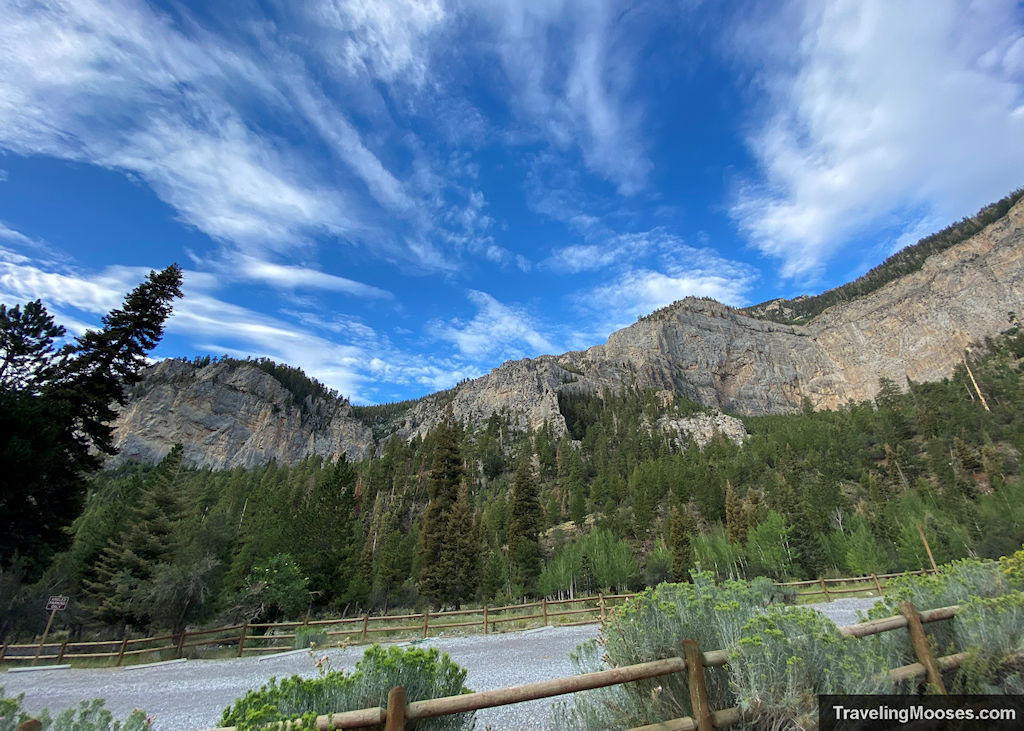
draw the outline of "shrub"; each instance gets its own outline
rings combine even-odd
[[[998,597],[1010,591],[1010,584],[996,561],[963,559],[942,566],[940,574],[898,577],[892,580],[884,597],[868,613],[869,618],[879,618],[899,614],[898,605],[900,601],[909,600],[919,611],[967,603],[973,599]],[[877,636],[876,642],[891,668],[917,662],[907,632],[887,632]],[[958,651],[952,623],[938,622],[927,626],[934,647],[941,655]]]
[[[974,599],[963,604],[953,622],[954,632],[958,646],[970,653],[955,680],[957,691],[983,694],[1002,693],[1019,694],[1024,687],[1021,672],[1024,658],[1024,593],[1014,592],[1000,597]]]
[[[15,731],[20,724],[33,718],[39,721],[42,729],[52,729],[56,731],[144,731],[151,728],[151,722],[142,710],[134,710],[124,722],[114,719],[113,714],[106,708],[104,699],[100,698],[82,702],[77,709],[68,708],[53,719],[46,709],[32,716],[23,711],[21,706],[23,694],[12,698],[4,696],[4,688],[0,686],[0,731]]]
[[[747,620],[780,597],[777,588],[765,577],[751,582],[729,581],[716,585],[710,572],[693,572],[693,583],[663,584],[647,590],[616,610],[602,629],[603,658],[597,640],[581,645],[571,657],[578,673],[641,663],[680,655],[683,639],[693,638],[703,650],[728,648],[736,644]],[[606,728],[634,726],[692,714],[685,674],[677,674],[575,694],[572,701],[556,705],[554,726],[558,728]],[[735,704],[729,686],[728,671],[722,668],[707,668],[706,673],[710,702],[713,708],[724,708]]]
[[[1009,582],[1012,588],[1018,591],[1024,591],[1024,547],[1010,556],[1004,556],[999,559],[999,566]]]
[[[868,642],[842,637],[834,623],[815,610],[793,607],[774,607],[746,621],[740,639],[730,653],[729,674],[732,691],[744,717],[757,728],[807,728],[817,722],[817,694],[867,694],[883,692],[891,686],[882,658]]]
[[[295,632],[295,636],[293,645],[295,649],[302,649],[322,647],[328,644],[328,635],[326,630],[318,628],[306,627],[298,627]]]
[[[240,730],[255,729],[272,722],[294,720],[293,729],[313,729],[317,715],[386,705],[388,692],[395,686],[405,686],[408,702],[469,692],[464,685],[467,672],[436,649],[402,649],[395,647],[384,648],[375,645],[367,649],[351,674],[329,670],[316,678],[289,677],[279,682],[273,678],[257,691],[251,691],[222,712],[221,726],[235,726]],[[464,729],[473,727],[474,713],[420,720],[406,725],[408,729],[433,730]]]
[[[280,553],[256,565],[246,579],[236,598],[236,613],[251,622],[274,622],[283,617],[294,617],[307,607],[308,596],[307,587],[308,581],[291,555]]]

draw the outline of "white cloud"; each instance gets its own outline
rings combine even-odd
[[[557,349],[547,338],[538,332],[530,317],[525,311],[504,305],[490,295],[484,292],[473,290],[468,293],[469,299],[479,310],[472,320],[465,322],[456,319],[446,323],[436,322],[430,328],[433,335],[439,339],[453,343],[463,356],[473,359],[481,359],[495,356],[505,359],[554,353]]]
[[[544,262],[545,266],[554,270],[572,273],[601,270],[623,262],[630,262],[652,254],[670,254],[685,246],[681,239],[668,233],[661,228],[644,232],[624,233],[609,235],[601,243],[568,246],[555,250],[549,258]]]
[[[858,232],[895,214],[914,217],[907,229],[918,228],[923,219],[950,221],[969,214],[1020,185],[1024,161],[1024,69],[1021,61],[1024,18],[1020,5],[1009,0],[975,3],[952,0],[918,0],[896,3],[879,0],[832,0],[794,4],[778,16],[790,24],[795,13],[801,20],[793,31],[759,17],[757,28],[747,27],[738,42],[748,49],[767,49],[767,57],[758,51],[740,50],[765,69],[759,78],[771,106],[749,138],[763,177],[740,186],[732,213],[754,244],[763,252],[781,260],[784,277],[811,276]]]
[[[625,42],[626,33],[615,34],[622,18],[609,0],[569,0],[534,3],[506,0],[499,2],[480,2],[476,9],[490,22],[496,35],[496,49],[511,87],[513,112],[538,129],[541,135],[560,149],[578,148],[588,168],[616,185],[620,193],[630,195],[642,188],[652,167],[642,143],[640,129],[641,107],[629,94],[636,50]]]
[[[313,289],[338,292],[369,299],[393,299],[393,294],[385,290],[349,279],[305,267],[277,264],[249,257],[241,257],[234,262],[236,266],[233,270],[234,274],[246,279],[261,281],[278,288],[291,289]]]
[[[577,304],[599,316],[601,322],[593,332],[606,334],[632,323],[637,318],[688,296],[708,297],[733,306],[741,306],[747,303],[747,295],[759,276],[757,270],[741,262],[725,259],[712,250],[693,248],[662,232],[632,235],[631,243],[645,240],[656,254],[657,265],[639,266],[632,264],[632,260],[619,270],[612,280],[576,296]]]
[[[445,19],[445,13],[439,0],[327,0],[310,5],[310,11],[315,20],[333,34],[335,61],[352,72],[365,72],[376,78],[390,82],[406,79],[421,84],[428,72],[429,49],[426,40]]]
[[[145,278],[149,270],[125,267],[108,267],[103,271],[87,277],[73,272],[60,272],[48,271],[28,263],[24,258],[13,261],[0,261],[0,298],[10,304],[41,298],[49,303],[93,313],[105,313],[120,305],[123,296]]]
[[[24,246],[33,246],[34,243],[32,239],[20,232],[7,226],[0,220],[0,238]]]
[[[256,241],[281,247],[291,245],[315,231],[346,232],[360,227],[352,215],[359,207],[335,190],[325,189],[312,167],[282,153],[268,137],[256,134],[243,120],[243,114],[229,102],[241,93],[274,95],[267,80],[274,78],[252,61],[199,33],[197,39],[187,38],[165,17],[130,3],[77,2],[9,8],[0,32],[0,145],[24,155],[42,154],[100,165],[138,175],[179,212],[185,221],[216,238],[244,244]]]

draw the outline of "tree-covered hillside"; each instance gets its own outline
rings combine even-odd
[[[38,620],[38,597],[59,592],[73,597],[67,619],[83,627],[177,628],[199,622],[359,611],[505,601],[511,598],[629,588],[687,577],[695,564],[723,576],[811,577],[922,568],[928,562],[916,528],[923,527],[939,562],[967,555],[999,556],[1024,543],[1024,482],[1019,474],[1024,432],[1024,334],[1010,330],[943,383],[884,384],[875,403],[850,404],[839,410],[745,419],[749,434],[742,445],[717,437],[707,447],[680,446],[656,425],[663,414],[681,417],[700,410],[689,402],[646,391],[565,396],[560,403],[569,431],[557,437],[552,426],[521,432],[500,412],[476,430],[449,419],[422,439],[385,439],[377,456],[361,463],[325,464],[314,457],[292,468],[273,465],[220,472],[185,469],[177,449],[157,466],[130,464],[94,476],[69,549],[56,557],[39,583],[19,587],[15,567],[5,567],[2,579],[9,628],[30,629]]]

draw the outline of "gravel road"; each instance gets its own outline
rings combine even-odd
[[[7,696],[25,693],[24,706],[30,714],[47,707],[54,713],[88,699],[102,696],[116,717],[124,718],[135,708],[142,708],[154,718],[154,731],[192,731],[216,727],[222,710],[250,689],[259,687],[271,677],[315,676],[314,659],[307,653],[295,653],[265,658],[246,658],[230,660],[192,660],[144,668],[55,670],[4,674],[0,682]],[[568,655],[576,645],[598,635],[598,625],[564,628],[551,627],[499,635],[432,638],[419,646],[435,646],[468,670],[467,686],[475,690],[486,690],[556,678],[574,674]],[[481,729],[545,729],[555,699],[546,699],[478,711],[477,726]],[[812,605],[841,626],[859,621],[858,612],[871,608],[876,599],[841,599],[828,604]],[[351,669],[365,648],[327,651],[333,667]]]

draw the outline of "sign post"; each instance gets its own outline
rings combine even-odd
[[[48,599],[46,605],[46,610],[50,612],[49,618],[41,640],[32,662],[32,666],[36,664],[40,656],[42,649],[45,644],[55,616],[57,611],[62,611],[66,609],[70,597],[59,595],[51,595]]]

